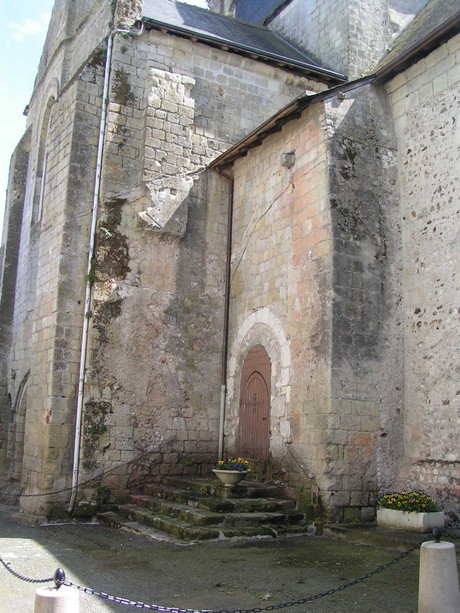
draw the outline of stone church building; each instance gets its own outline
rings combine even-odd
[[[451,0],[208,0],[208,10],[168,0],[56,0],[27,115],[27,128],[11,159],[0,269],[0,483],[2,492],[16,496],[24,512],[49,516],[73,508],[91,494],[90,479],[99,478],[116,499],[170,475],[208,476],[218,457],[239,454],[251,459],[255,478],[285,482],[301,506],[337,522],[373,518],[378,494],[411,488],[430,493],[455,522],[460,513],[459,215],[460,207],[460,6]]]

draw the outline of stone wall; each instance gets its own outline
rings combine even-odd
[[[394,79],[387,86],[394,120],[398,146],[404,261],[404,283],[405,435],[405,461],[399,474],[399,486],[425,490],[443,501],[444,508],[459,511],[459,427],[458,416],[460,397],[458,382],[458,359],[459,293],[458,260],[459,197],[458,193],[459,171],[458,157],[459,131],[458,115],[460,106],[458,61],[460,54],[460,37],[456,36]]]
[[[2,254],[0,276],[0,423],[0,480],[6,484],[9,467],[9,460],[13,453],[8,444],[11,433],[15,431],[19,416],[12,411],[11,394],[8,390],[6,384],[9,374],[8,362],[13,332],[13,318],[16,302],[16,287],[18,270],[21,228],[24,211],[26,180],[29,162],[30,144],[30,130],[28,130],[17,146],[11,160],[2,242]]]
[[[373,517],[376,500],[376,492],[393,486],[402,457],[402,425],[403,381],[401,290],[401,236],[398,201],[396,145],[390,118],[389,106],[381,89],[365,86],[348,93],[342,100],[333,97],[327,104],[330,162],[330,199],[334,238],[332,376],[333,419],[324,427],[323,436],[329,453],[330,487],[325,501],[331,506],[344,507],[344,512],[336,517],[339,521]]]
[[[277,478],[289,481],[298,496],[306,489],[311,496],[326,488],[323,467],[327,453],[322,436],[331,407],[332,232],[327,183],[327,151],[324,138],[324,111],[321,104],[303,112],[302,118],[285,125],[282,131],[265,139],[263,145],[252,150],[234,164],[234,233],[232,254],[228,399],[226,421],[226,444],[228,452],[235,452],[239,407],[241,367],[250,348],[262,344],[269,355],[272,367],[270,438],[270,470]],[[285,153],[296,159],[294,165],[285,162]]]
[[[82,479],[108,472],[105,483],[118,492],[170,474],[203,474],[216,459],[221,381],[227,222],[231,183],[206,169],[207,164],[306,89],[319,92],[325,87],[264,63],[159,31],[145,31],[140,37],[114,35],[96,245],[92,266],[87,270],[106,51],[104,39],[113,25],[128,27],[139,14],[139,0],[120,1],[115,14],[106,0],[57,1],[29,110],[27,132],[12,158],[2,259],[0,326],[0,477],[29,495],[70,486],[83,322],[87,318],[90,333],[84,404]],[[389,109],[382,90],[365,87],[311,106],[235,164],[226,449],[234,452],[239,406],[239,372],[249,348],[261,343],[272,363],[270,466],[273,476],[288,480],[298,497],[307,490],[310,503],[326,504],[333,520],[371,518],[376,491],[410,487],[427,490],[443,502],[445,510],[458,511],[458,390],[455,382],[458,321],[458,96],[460,41],[458,36],[388,83]],[[379,57],[386,32],[385,2],[301,2],[293,0],[271,25],[300,44],[303,39],[297,25],[314,24],[306,34],[319,60],[356,77]],[[21,499],[25,511],[48,514],[69,498],[64,496]],[[84,312],[85,285],[91,282],[92,307]],[[352,51],[348,46],[352,38],[362,43]]]
[[[388,40],[388,4],[381,0],[369,0],[365,2],[358,0],[294,0],[270,22],[269,27],[303,48],[322,64],[333,70],[347,75],[350,80],[370,71],[384,53]]]
[[[236,0],[208,0],[207,2],[209,10],[213,11],[213,12],[228,16],[235,17],[236,4]]]
[[[2,438],[10,453],[9,479],[22,484],[25,494],[57,490],[70,486],[83,320],[90,319],[89,357],[85,387],[82,459],[83,477],[122,465],[122,470],[109,484],[119,490],[171,472],[197,473],[217,455],[217,418],[220,384],[227,205],[213,205],[207,194],[223,189],[203,173],[207,163],[304,90],[325,87],[255,61],[160,32],[145,32],[141,37],[114,35],[114,40],[95,258],[87,276],[87,265],[106,51],[104,40],[112,24],[127,26],[138,15],[139,3],[134,0],[120,4],[114,16],[108,2],[69,3],[57,1],[29,110],[30,158],[16,184],[25,186],[20,200],[23,207],[14,312],[7,322],[12,348],[4,368],[12,407],[9,424],[2,423]],[[47,498],[22,498],[23,509],[49,515],[69,495]],[[90,311],[83,312],[86,280],[92,282],[93,300]],[[146,460],[130,468],[130,461],[147,452]],[[2,407],[2,422],[8,410]]]
[[[5,386],[0,387],[0,482],[2,489],[5,488],[6,482],[6,476],[9,466],[7,454],[7,441],[8,427],[11,417],[11,404],[9,401],[7,394],[7,390]]]
[[[7,371],[7,365],[12,329],[12,320],[14,311],[20,237],[21,228],[24,206],[27,172],[29,163],[30,143],[30,129],[18,144],[11,160],[9,180],[7,191],[7,203],[3,227],[1,267],[0,276],[0,292],[1,296],[0,309],[0,380],[6,383]]]
[[[196,474],[207,470],[217,457],[223,323],[225,253],[228,200],[218,205],[213,194],[215,178],[207,179],[204,166],[307,87],[322,87],[267,65],[160,32],[150,31],[129,42],[117,36],[114,48],[101,207],[94,273],[94,298],[85,418],[86,432],[94,432],[94,436],[84,436],[84,468],[91,475],[98,464],[107,468],[148,454],[132,468],[125,465],[114,479],[118,488],[134,487],[167,474]]]
[[[91,3],[88,22],[81,13],[77,19],[65,2],[57,2],[43,53],[36,85],[29,107],[27,126],[27,163],[13,163],[11,174],[13,182],[7,209],[10,219],[20,205],[19,233],[14,313],[1,308],[9,331],[9,353],[4,355],[5,384],[9,398],[9,416],[2,409],[2,429],[7,431],[7,463],[4,476],[28,493],[56,490],[69,485],[72,457],[75,403],[78,379],[84,287],[86,279],[87,239],[92,202],[91,187],[94,183],[95,158],[100,110],[102,65],[100,56],[93,56],[94,46],[101,42],[104,28],[92,28],[95,16],[107,31],[111,16],[106,3]],[[47,498],[23,498],[23,509],[47,514],[51,507]],[[72,38],[76,31],[84,35],[86,25],[92,30],[87,47],[80,45],[78,55],[72,51],[76,41]],[[15,246],[8,236],[7,251]],[[74,72],[69,76],[69,66]]]
[[[230,452],[235,451],[240,398],[239,379],[243,362],[251,346],[263,345],[270,356],[272,368],[270,443],[271,462],[275,474],[289,482],[300,500],[302,488],[311,491],[311,503],[320,499],[332,521],[373,518],[378,488],[393,482],[401,457],[402,356],[400,266],[401,254],[397,200],[397,174],[396,149],[384,93],[368,87],[316,104],[304,111],[301,119],[294,120],[234,165],[235,187],[234,237],[232,258],[229,381],[226,441]],[[283,153],[296,156],[292,168],[283,165]]]
[[[30,355],[26,348],[21,363],[25,362],[30,370],[27,393],[27,413],[25,421],[27,444],[24,449],[23,481],[28,484],[27,494],[37,490],[52,491],[67,486],[72,462],[73,437],[80,354],[86,268],[95,166],[95,160],[100,108],[88,100],[95,88],[101,91],[100,68],[92,66],[82,72],[55,102],[48,137],[48,169],[42,218],[32,223],[33,239],[28,252],[36,258],[34,267],[27,268],[36,274],[33,283],[34,293],[29,295],[28,317],[31,317]],[[24,509],[30,503],[34,508],[35,500],[28,499],[23,502]],[[13,361],[12,366],[19,369],[20,364]]]

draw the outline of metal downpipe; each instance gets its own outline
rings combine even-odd
[[[224,447],[224,430],[227,388],[226,382],[227,378],[228,345],[229,327],[229,314],[230,298],[231,276],[231,265],[233,222],[234,192],[234,184],[233,177],[217,169],[220,176],[224,177],[228,180],[230,189],[228,211],[227,234],[226,266],[225,283],[224,321],[223,338],[222,363],[221,370],[221,389],[219,419],[219,427],[218,460],[223,459]]]
[[[84,315],[80,353],[79,379],[76,414],[72,479],[72,492],[67,513],[72,514],[75,505],[78,487],[81,444],[82,422],[87,351],[89,332],[89,325],[92,289],[92,274],[94,263],[94,256],[98,215],[100,190],[107,118],[108,99],[114,36],[118,33],[137,35],[143,34],[143,23],[139,31],[119,29],[112,30],[108,36],[102,99],[101,118],[99,128],[96,173],[93,194],[93,201],[89,243],[84,308]]]

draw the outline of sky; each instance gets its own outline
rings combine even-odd
[[[26,119],[23,112],[30,99],[53,5],[55,0],[0,0],[0,22],[4,28],[0,40],[0,99],[1,135],[0,158],[0,238],[2,228],[10,159],[16,145],[24,132]],[[206,0],[180,0],[186,3],[206,8]]]

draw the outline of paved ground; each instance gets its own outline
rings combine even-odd
[[[399,555],[409,545],[400,543],[399,552],[393,544],[383,538],[381,545],[367,545],[329,537],[308,536],[271,540],[224,542],[181,546],[149,539],[97,525],[79,524],[28,526],[0,514],[0,557],[16,571],[28,577],[41,578],[52,576],[57,567],[62,567],[70,580],[80,585],[133,600],[170,607],[197,610],[278,610],[277,604],[295,603],[284,609],[293,613],[312,612],[335,613],[349,611],[376,613],[395,611],[402,613],[417,612],[419,551],[411,554],[393,566],[358,584],[308,604],[297,603],[300,599],[335,588],[362,576]],[[0,564],[0,613],[33,613],[35,593],[39,586],[18,580]],[[94,596],[80,594],[80,613],[132,611],[136,608],[106,602]],[[359,530],[354,537],[359,539]]]

